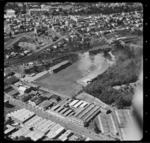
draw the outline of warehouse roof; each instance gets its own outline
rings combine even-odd
[[[52,102],[48,100],[46,100],[44,101],[37,106],[39,106],[44,108],[45,107],[49,106]]]

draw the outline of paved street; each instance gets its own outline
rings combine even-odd
[[[51,119],[50,120],[59,124],[63,126],[68,128],[69,129],[74,131],[81,135],[81,134],[87,136],[85,137],[89,137],[93,140],[114,140],[113,138],[107,137],[106,136],[101,134],[97,135],[96,133],[90,131],[85,128],[83,128],[77,125],[72,123],[73,122],[69,123],[64,119],[64,120],[60,118],[58,118],[58,116],[51,115],[47,113],[46,112],[36,108],[30,105],[28,105],[20,101],[13,99],[9,99],[9,102],[14,105],[16,105],[16,103],[19,107],[28,109],[28,110],[32,111],[37,114],[37,115],[47,119]]]
[[[62,36],[61,38],[54,42],[48,44],[39,49],[38,49],[32,53],[32,54],[22,58],[21,57],[19,61],[18,59],[9,60],[7,61],[11,64],[9,65],[15,64],[22,63],[29,60],[27,59],[34,56],[38,56],[36,55],[45,49],[50,47],[54,45],[55,44],[56,44],[60,41],[66,37],[68,36]],[[17,40],[21,38],[19,38],[15,40],[15,42],[13,42],[14,43],[17,41],[19,41]],[[24,37],[23,35],[22,37]],[[11,42],[11,46],[12,44]]]

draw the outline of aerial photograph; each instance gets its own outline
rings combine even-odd
[[[141,140],[143,136],[143,36],[143,7],[142,3],[128,2],[62,2],[7,2],[4,6],[4,101],[4,139],[10,141],[112,141]]]

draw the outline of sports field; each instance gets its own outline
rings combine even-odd
[[[80,87],[81,89],[81,85],[76,82],[76,81],[82,77],[82,75],[80,71],[78,69],[77,64],[79,63],[74,63],[74,64],[65,69],[60,71],[60,72],[52,74],[54,75],[49,74],[49,73],[38,79],[33,82],[34,83],[35,83],[43,87],[56,91],[60,93],[65,94],[69,96],[72,96],[74,92],[76,92]]]
[[[89,56],[87,53],[83,55],[82,56],[77,62],[62,70],[57,73],[51,74],[49,74],[49,73],[35,80],[33,83],[37,84],[45,88],[47,88],[51,90],[53,90],[66,95],[70,97],[71,96],[82,88],[82,85],[77,82],[80,79],[86,76],[94,70],[98,68],[100,66],[107,63],[106,62],[100,55],[99,58],[95,56],[95,59],[93,56],[93,60],[89,58]]]

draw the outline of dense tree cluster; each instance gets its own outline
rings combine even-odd
[[[69,14],[74,15],[82,15],[101,14],[99,13],[105,14],[120,13],[124,12],[128,12],[133,11],[133,9],[138,11],[141,10],[142,10],[142,4],[126,3],[125,5],[121,5],[121,3],[117,6],[111,6],[111,4],[102,3],[104,4],[97,6],[95,6],[97,5],[93,3],[89,3],[86,5],[86,9],[84,4],[84,6],[79,9],[81,10],[75,11],[70,10],[66,11],[62,11],[64,12],[61,14],[65,15]]]
[[[4,9],[6,12],[7,9],[11,9],[15,10],[15,14],[19,14],[20,13],[25,14],[26,12],[27,7],[26,6],[23,2],[22,4],[24,5],[20,6],[15,2],[7,2],[5,5]]]
[[[113,88],[113,86],[131,83],[137,81],[140,72],[142,61],[142,53],[143,49],[141,48],[134,47],[128,46],[123,47],[121,44],[117,43],[115,44],[116,49],[115,47],[112,51],[112,53],[115,55],[116,63],[111,67],[104,73],[96,78],[89,84],[85,87],[85,91],[90,94],[98,98],[104,102],[108,104],[110,104],[114,103],[120,108],[127,107],[131,105],[132,100],[133,90],[129,92],[122,92],[121,90],[117,90]]]

